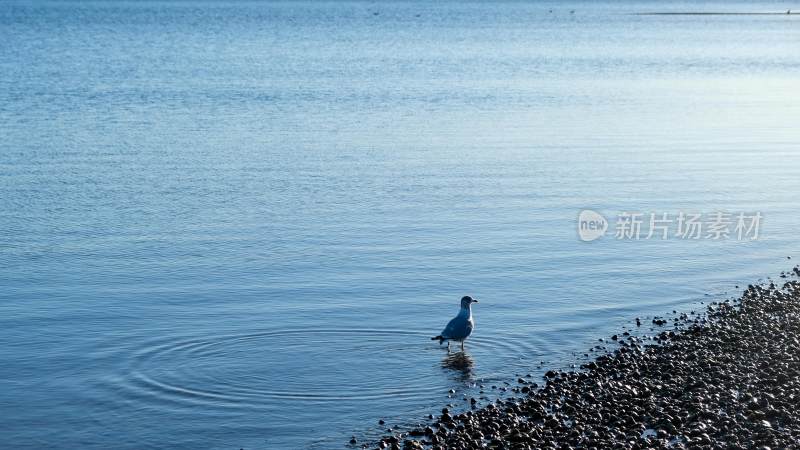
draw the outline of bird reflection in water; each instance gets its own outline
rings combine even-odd
[[[465,352],[455,352],[453,353],[448,353],[442,361],[442,368],[454,371],[459,372],[460,378],[464,381],[469,380],[471,377],[474,363],[471,357]]]

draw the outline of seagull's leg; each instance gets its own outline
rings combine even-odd
[[[447,344],[447,348],[449,354],[450,351],[450,342],[448,339]]]
[[[463,353],[464,350],[464,340],[462,340],[461,343],[461,349]]]

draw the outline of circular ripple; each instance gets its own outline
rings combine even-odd
[[[443,353],[436,342],[430,341],[429,333],[403,330],[286,329],[265,332],[176,339],[152,343],[134,354],[123,376],[124,388],[137,397],[169,401],[213,404],[219,406],[256,407],[280,401],[322,402],[388,399],[398,400],[428,397],[442,391],[451,380],[441,376]],[[474,361],[493,361],[500,366],[533,351],[525,341],[512,339],[491,339],[476,337],[468,341],[468,351]]]

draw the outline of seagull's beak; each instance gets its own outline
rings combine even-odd
[[[473,298],[472,303],[479,303],[478,300],[474,299]]]

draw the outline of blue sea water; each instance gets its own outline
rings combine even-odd
[[[245,449],[343,448],[353,434],[363,443],[389,426],[412,425],[448,403],[465,408],[465,396],[490,398],[518,375],[574,364],[602,337],[631,326],[633,318],[694,310],[737,293],[736,287],[790,268],[798,254],[800,148],[800,19],[794,15],[650,16],[631,13],[662,11],[785,12],[790,2],[484,2],[6,1],[0,9],[0,448]],[[759,239],[614,239],[613,218],[623,212],[761,212]],[[476,296],[476,329],[464,355],[450,356],[430,340],[456,312],[460,296]],[[588,243],[578,239],[576,218],[582,209],[596,210],[613,222],[605,237]]]

